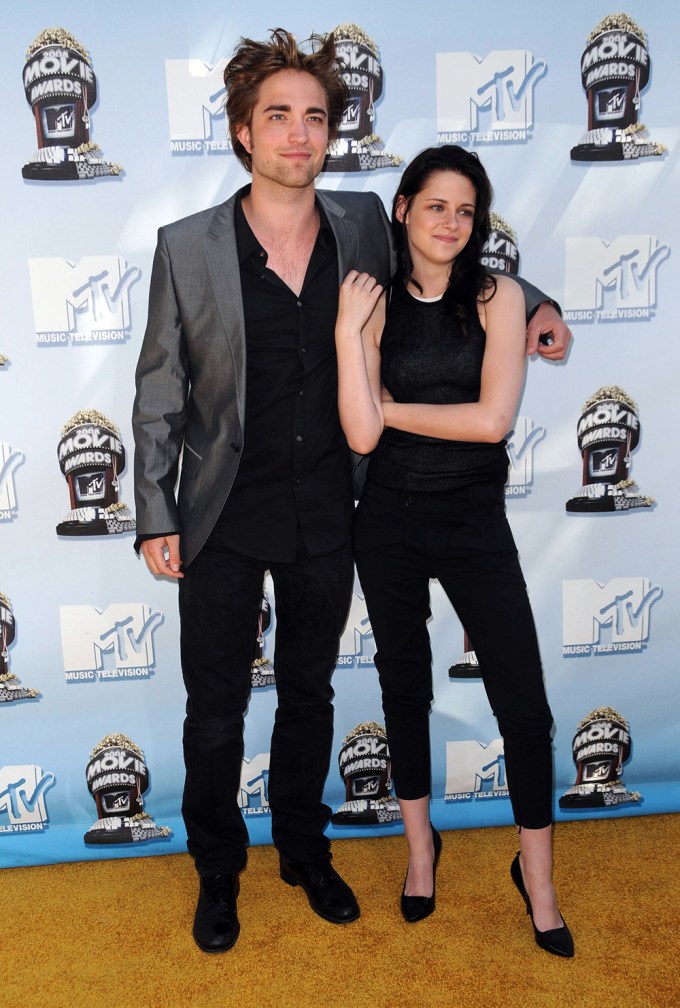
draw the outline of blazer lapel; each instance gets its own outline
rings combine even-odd
[[[207,265],[214,298],[227,342],[233,359],[238,409],[241,416],[245,416],[245,328],[240,277],[240,269],[237,252],[234,223],[234,206],[238,193],[217,208],[206,234],[205,251]]]
[[[344,209],[337,204],[326,192],[317,191],[316,195],[325,210],[329,224],[336,239],[338,258],[338,275],[340,285],[345,278],[350,269],[355,268],[358,256],[358,237],[357,230],[353,222],[347,218]]]

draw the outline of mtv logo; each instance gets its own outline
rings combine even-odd
[[[514,427],[507,439],[507,451],[510,462],[508,481],[508,486],[530,486],[533,482],[533,453],[538,442],[544,437],[546,432],[544,427],[535,425],[529,417],[518,416]]]
[[[162,614],[141,603],[113,604],[103,610],[90,605],[60,606],[61,635],[63,659],[65,672],[100,670],[105,667],[105,658],[113,659],[112,665],[117,669],[145,667],[152,668],[154,664],[153,633],[163,619]]]
[[[446,794],[475,793],[492,790],[505,790],[506,786],[503,742],[501,738],[496,738],[487,745],[475,740],[447,742],[446,749]]]
[[[615,450],[607,449],[591,449],[591,453],[589,457],[589,475],[596,476],[602,478],[615,475],[618,458],[618,454]]]
[[[104,476],[100,474],[96,474],[92,475],[88,474],[81,476],[77,474],[75,482],[76,486],[77,496],[80,501],[86,501],[99,500],[104,496],[105,490],[105,483]]]
[[[223,76],[227,61],[223,59],[213,67],[198,59],[167,59],[165,63],[168,110],[171,140],[213,140],[213,131],[217,121],[221,122],[220,139],[226,138],[226,120],[223,106],[225,93]]]
[[[0,441],[0,513],[13,511],[16,507],[16,497],[13,476],[13,471],[23,459],[23,453],[17,450],[13,450],[9,444]]]
[[[596,310],[610,306],[614,308],[653,308],[657,301],[657,275],[660,264],[671,254],[669,246],[661,243],[651,234],[623,235],[609,242],[597,237],[567,238],[566,243],[564,300],[566,310]]]
[[[563,630],[564,646],[646,641],[649,636],[651,606],[663,595],[661,587],[652,585],[649,579],[642,577],[620,577],[612,579],[605,584],[589,579],[565,580],[563,584]]]
[[[121,256],[87,256],[76,262],[59,258],[41,258],[28,260],[32,297],[35,329],[37,333],[50,332],[85,332],[95,330],[124,330],[130,326],[129,289],[142,273],[137,265],[128,265]]]
[[[55,783],[55,775],[50,772],[44,773],[38,765],[0,766],[0,813],[6,813],[10,824],[44,823],[49,819],[45,802],[45,792]]]
[[[596,117],[599,122],[604,122],[621,118],[624,109],[626,92],[626,86],[607,89],[602,89],[596,92],[595,96],[596,108]]]
[[[361,101],[361,96],[350,97],[345,104],[343,111],[339,128],[341,131],[346,130],[352,130],[358,127],[360,119]]]
[[[129,790],[122,792],[106,793],[102,794],[100,799],[105,812],[109,814],[122,814],[131,811],[132,803]]]
[[[238,797],[239,808],[246,808],[251,805],[251,798],[258,797],[260,807],[268,807],[268,781],[270,757],[270,753],[260,753],[251,760],[246,757],[242,760],[241,776]]]
[[[544,60],[534,60],[532,53],[525,50],[497,50],[482,58],[470,52],[449,52],[436,54],[436,102],[438,131],[477,131],[480,127],[480,113],[484,113],[492,131],[515,129],[525,130],[532,126],[534,117],[533,102],[534,89],[537,83],[548,71]]]
[[[356,799],[377,797],[379,793],[381,785],[380,777],[376,775],[367,777],[353,778],[351,781],[351,791],[352,797]]]
[[[75,118],[75,106],[72,104],[64,106],[58,106],[46,107],[43,112],[43,121],[45,137],[51,139],[68,139],[74,136]]]
[[[365,601],[358,582],[356,580],[347,621],[340,641],[339,650],[339,655],[367,655],[372,657],[375,653],[375,644]]]
[[[611,768],[610,761],[606,761],[589,764],[589,763],[583,764],[581,782],[586,783],[597,782],[601,780],[607,781]]]

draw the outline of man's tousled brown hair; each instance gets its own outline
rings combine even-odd
[[[328,105],[329,143],[335,139],[346,99],[347,87],[341,75],[344,66],[337,58],[332,32],[325,36],[312,34],[308,40],[312,51],[304,52],[299,48],[296,38],[289,32],[281,28],[271,30],[269,42],[260,42],[242,38],[224,72],[224,81],[227,91],[225,106],[233,149],[240,161],[248,171],[252,171],[252,158],[236,135],[238,128],[249,125],[262,82],[273,74],[283,70],[290,70],[308,73],[317,80],[325,93]]]

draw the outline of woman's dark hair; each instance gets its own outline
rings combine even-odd
[[[433,174],[442,171],[453,171],[469,179],[476,191],[476,202],[471,235],[465,247],[455,259],[443,301],[450,312],[463,320],[471,315],[476,317],[478,300],[488,301],[494,296],[496,281],[479,261],[490,231],[489,214],[493,191],[487,174],[477,155],[456,145],[426,148],[412,160],[403,173],[392,204],[392,223],[397,253],[398,276],[406,286],[410,282],[419,286],[412,276],[413,265],[410,254],[406,226],[397,219],[397,208],[405,198],[408,209],[412,200],[425,186]]]

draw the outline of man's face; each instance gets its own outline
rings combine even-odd
[[[273,183],[287,188],[301,189],[311,185],[323,166],[328,142],[328,106],[325,93],[316,78],[305,72],[282,70],[270,76],[261,84],[249,124],[239,127],[237,137],[252,157],[253,184]]]

